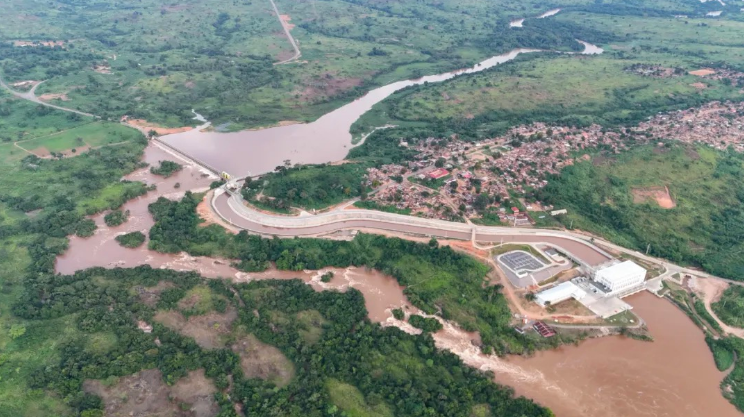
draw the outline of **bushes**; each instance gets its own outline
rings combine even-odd
[[[97,227],[94,221],[89,219],[83,219],[78,222],[75,227],[75,234],[80,237],[89,237],[94,234]]]
[[[162,176],[166,178],[170,177],[175,173],[183,169],[183,166],[173,161],[164,160],[160,161],[160,165],[157,167],[151,167],[150,171],[154,174]]]
[[[108,227],[115,227],[120,225],[127,221],[130,214],[128,210],[123,212],[120,210],[116,210],[108,213],[104,216],[104,221]]]
[[[744,288],[737,285],[732,285],[725,290],[720,300],[712,304],[711,307],[720,320],[729,325],[740,328],[744,327]]]
[[[433,333],[438,331],[443,328],[442,324],[437,320],[433,318],[426,318],[422,316],[413,314],[409,317],[408,322],[413,326],[420,329],[425,332],[429,332]]]
[[[367,165],[358,163],[351,163],[339,165],[319,165],[301,166],[290,168],[283,166],[277,168],[277,172],[265,175],[260,180],[250,184],[244,190],[244,196],[251,201],[259,191],[271,198],[262,200],[264,204],[276,209],[286,209],[292,206],[298,206],[309,209],[326,207],[363,194],[365,190],[362,184],[362,178],[365,174]]]
[[[136,248],[140,246],[144,243],[146,236],[142,232],[137,231],[129,233],[122,235],[120,235],[115,238],[118,243],[122,246],[129,248]]]

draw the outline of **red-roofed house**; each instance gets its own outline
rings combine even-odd
[[[428,176],[433,179],[439,179],[449,175],[449,171],[445,169],[441,168],[439,168],[429,173]]]

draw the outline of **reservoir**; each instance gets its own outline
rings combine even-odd
[[[316,164],[344,160],[352,146],[352,137],[349,132],[352,124],[375,105],[397,91],[410,86],[446,81],[459,75],[476,73],[509,61],[524,53],[539,52],[533,49],[517,49],[507,53],[489,58],[470,68],[436,75],[427,76],[414,80],[400,81],[372,90],[362,97],[321,117],[312,123],[287,125],[263,129],[224,133],[196,129],[161,137],[162,141],[181,152],[218,171],[225,171],[236,177],[254,176],[272,171],[288,159],[291,163]],[[584,54],[601,54],[602,49],[594,45],[580,41],[584,46]]]

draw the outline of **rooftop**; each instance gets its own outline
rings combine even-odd
[[[573,297],[581,298],[587,293],[583,290],[573,283],[569,281],[560,284],[554,287],[538,293],[537,296],[538,298],[546,301],[561,300]]]
[[[612,279],[614,277],[623,277],[628,275],[637,274],[644,274],[645,276],[646,271],[645,269],[633,262],[628,260],[602,269],[597,272],[608,279]]]

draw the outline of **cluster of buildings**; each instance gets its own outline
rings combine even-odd
[[[535,294],[535,302],[544,308],[574,298],[600,317],[605,318],[633,308],[619,299],[646,289],[645,282],[647,271],[642,267],[631,261],[627,260],[622,262],[615,261],[590,272],[588,277],[580,277],[559,284],[551,288]]]
[[[405,165],[386,165],[378,169],[372,168],[367,171],[366,185],[381,190],[371,195],[371,199],[383,205],[393,204],[400,209],[407,209],[425,216],[450,219],[454,213],[469,218],[477,218],[485,212],[496,213],[504,223],[530,224],[528,213],[512,213],[513,197],[527,197],[524,205],[542,206],[532,199],[533,192],[547,185],[550,174],[558,174],[563,168],[589,156],[576,156],[580,151],[600,148],[609,153],[620,153],[632,144],[671,139],[687,143],[703,143],[718,149],[724,149],[730,146],[744,152],[744,103],[712,102],[699,107],[656,115],[634,127],[610,130],[597,125],[581,128],[561,126],[550,126],[540,123],[515,127],[501,136],[474,143],[461,141],[454,137],[441,139],[431,138],[400,144],[416,151],[416,157]],[[652,66],[640,66],[634,70],[655,73],[663,69]]]
[[[628,66],[624,70],[631,73],[643,76],[659,78],[666,78],[685,75],[686,71],[682,68],[670,68],[659,65],[643,64],[639,63]]]
[[[732,146],[738,151],[744,151],[744,103],[718,102],[716,101],[694,108],[667,113],[659,114],[629,130],[636,136],[643,135],[652,138],[666,138],[688,143],[701,143],[722,150]]]

